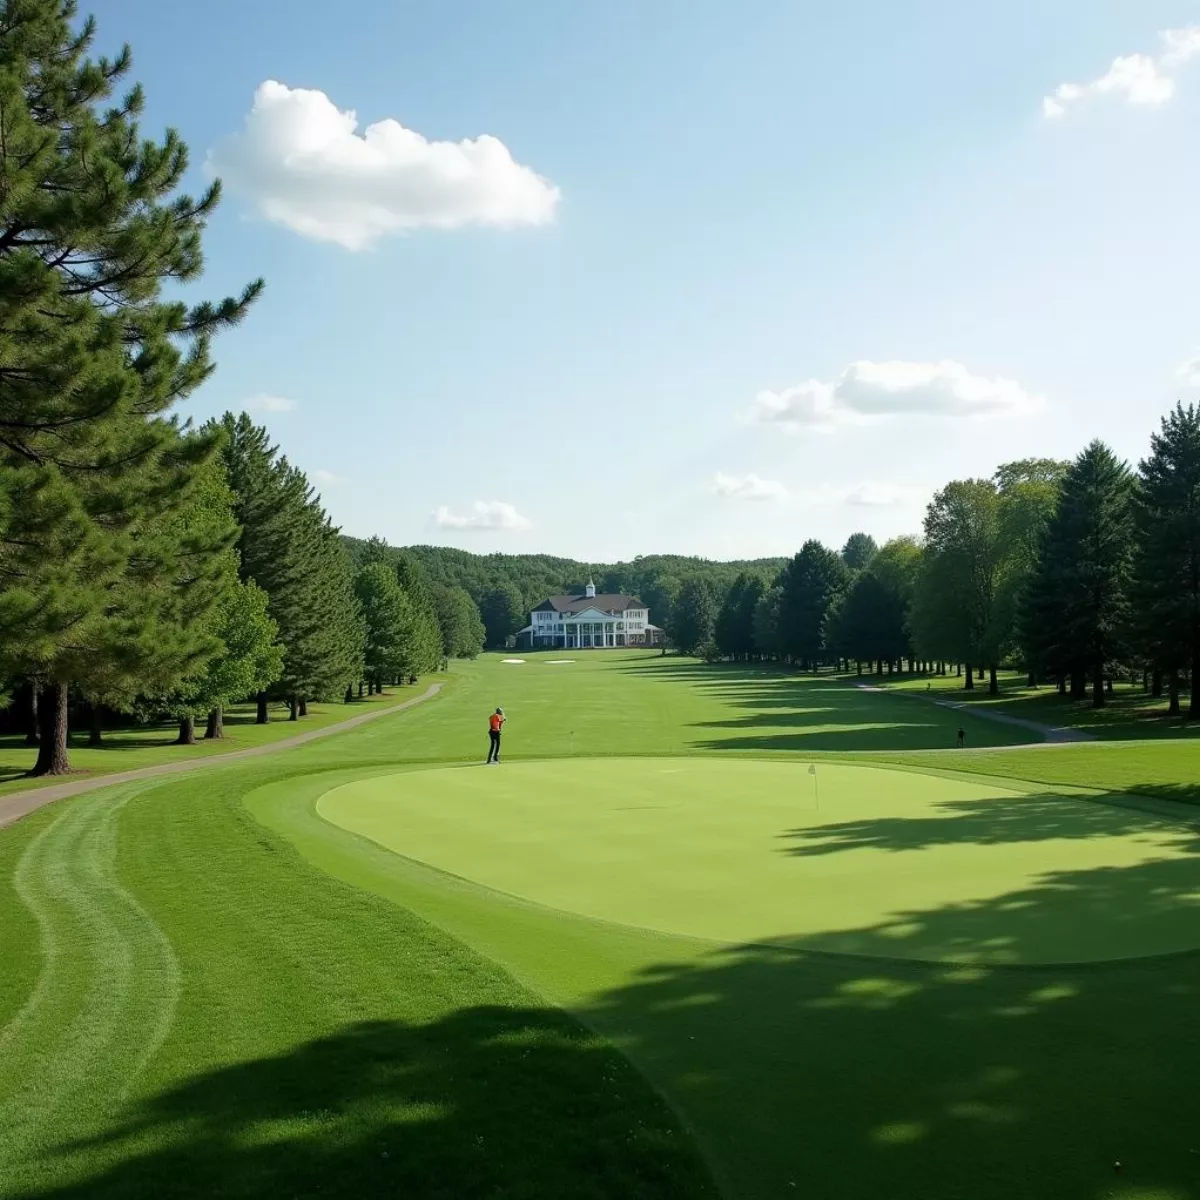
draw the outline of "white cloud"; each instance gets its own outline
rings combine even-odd
[[[552,220],[561,193],[555,185],[515,160],[504,143],[489,134],[454,142],[429,140],[391,118],[369,125],[360,134],[356,112],[340,109],[320,90],[292,88],[270,79],[259,86],[242,131],[224,139],[208,154],[209,171],[221,175],[231,188],[252,198],[262,216],[301,235],[356,250],[366,249],[384,235],[425,227],[448,229],[469,225],[508,227],[543,224]]]
[[[850,364],[833,384],[812,380],[780,392],[763,391],[757,395],[752,415],[758,423],[778,424],[787,429],[829,432],[843,426],[869,424],[892,416],[911,415],[950,417],[978,417],[1020,414],[1038,409],[1043,401],[1014,380],[972,374],[964,365],[948,360],[935,363],[896,361],[878,363],[866,360]]]
[[[1196,356],[1180,365],[1176,373],[1177,377],[1185,386],[1200,388],[1200,356]]]
[[[279,414],[293,411],[296,407],[296,401],[285,397],[268,394],[259,394],[252,397],[245,402],[245,406],[248,411]]]
[[[778,481],[763,479],[753,474],[748,474],[740,477],[718,472],[715,477],[713,491],[720,496],[755,501],[777,501],[786,499],[788,495],[786,487]]]
[[[1175,94],[1176,82],[1171,73],[1200,54],[1200,27],[1188,27],[1163,31],[1160,36],[1164,51],[1156,58],[1140,53],[1117,57],[1104,75],[1085,84],[1063,83],[1042,100],[1042,111],[1045,118],[1054,119],[1064,117],[1069,107],[1095,95],[1114,94],[1124,98],[1130,104],[1150,107],[1165,104]]]
[[[530,529],[533,524],[511,504],[499,501],[475,501],[470,513],[459,514],[444,506],[439,506],[434,515],[434,521],[438,528],[474,531],[520,531]]]
[[[912,506],[920,504],[928,500],[929,494],[925,489],[879,482],[866,482],[849,489],[844,496],[844,503],[853,507],[883,507]]]
[[[326,469],[317,469],[311,472],[311,476],[316,482],[330,486],[338,484],[342,482],[342,478],[333,472]]]

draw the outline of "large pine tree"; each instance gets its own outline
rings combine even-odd
[[[1028,619],[1044,623],[1035,634],[1053,662],[1074,672],[1077,680],[1091,680],[1093,706],[1105,706],[1105,673],[1127,648],[1129,632],[1129,595],[1134,549],[1133,510],[1133,478],[1128,468],[1104,443],[1093,441],[1072,464],[1063,478],[1057,507],[1046,528],[1031,586],[1032,603]]]
[[[259,721],[267,722],[270,700],[288,700],[292,717],[298,716],[302,701],[340,696],[362,673],[364,632],[349,555],[304,474],[279,455],[264,428],[254,425],[247,415],[226,414],[221,423],[222,449],[241,533],[238,545],[242,578],[255,581],[267,594],[270,617],[277,623],[284,656],[281,678],[259,693]]]
[[[836,600],[849,586],[851,573],[841,556],[814,540],[809,540],[781,573],[780,636],[784,650],[804,666],[816,670],[825,655],[828,618]]]
[[[1156,667],[1170,671],[1189,670],[1191,687],[1189,717],[1200,718],[1200,407],[1179,405],[1162,420],[1161,430],[1152,436],[1152,454],[1140,464],[1136,512],[1138,549],[1135,594],[1137,600],[1139,641]],[[1172,688],[1172,704],[1178,707],[1178,691]]]
[[[210,340],[216,330],[240,320],[262,285],[253,283],[239,297],[193,306],[162,298],[163,285],[193,281],[202,273],[201,234],[220,194],[215,184],[199,199],[176,193],[188,165],[187,147],[172,130],[160,143],[143,139],[137,126],[144,98],[136,85],[114,104],[111,94],[131,68],[128,47],[112,60],[87,58],[95,31],[90,20],[76,32],[74,0],[6,0],[0,8],[0,347],[0,644],[5,669],[39,681],[43,730],[36,773],[59,773],[69,768],[66,747],[67,690],[87,662],[122,656],[126,674],[137,674],[139,649],[155,644],[137,624],[130,579],[152,587],[175,567],[171,553],[150,549],[160,521],[185,501],[191,475],[211,454],[213,442],[172,420],[169,410],[211,373]]]

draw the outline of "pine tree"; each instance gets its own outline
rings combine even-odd
[[[0,639],[5,667],[42,682],[42,734],[36,774],[60,773],[70,768],[66,748],[67,689],[88,657],[146,641],[132,626],[133,614],[118,598],[133,574],[162,564],[146,549],[146,534],[183,499],[191,473],[211,454],[212,442],[169,419],[169,409],[211,374],[210,343],[213,333],[240,320],[262,285],[255,282],[238,298],[192,307],[162,298],[162,284],[190,282],[202,273],[201,233],[220,196],[217,184],[197,199],[175,194],[188,166],[187,148],[173,131],[159,144],[140,137],[137,121],[145,101],[135,86],[115,105],[104,107],[131,65],[128,47],[113,60],[86,58],[95,30],[90,20],[75,34],[72,0],[6,0],[0,20],[0,373],[0,588]]]
[[[1031,591],[1030,619],[1045,622],[1038,634],[1044,655],[1075,672],[1077,680],[1091,679],[1093,707],[1105,706],[1105,671],[1127,648],[1130,629],[1129,595],[1134,549],[1133,480],[1128,468],[1102,443],[1094,440],[1079,456],[1064,475],[1057,507],[1045,530]]]
[[[474,658],[482,651],[486,635],[478,608],[464,588],[435,584],[431,588],[431,595],[442,641],[442,653],[447,658]]]
[[[306,477],[277,452],[266,432],[244,414],[222,418],[222,453],[235,499],[235,514],[242,531],[238,543],[241,577],[256,582],[267,594],[270,617],[276,622],[284,652],[283,671],[276,683],[258,693],[260,723],[267,722],[271,700],[287,700],[293,718],[298,717],[301,701],[341,696],[348,685],[362,677],[362,656],[365,633],[354,590],[354,579],[348,554],[336,530],[330,524]]]
[[[850,572],[840,556],[817,541],[809,539],[781,574],[780,636],[784,650],[806,668],[817,669],[826,652],[826,623],[835,600],[850,584]]]
[[[1139,640],[1156,666],[1171,672],[1189,669],[1191,685],[1189,717],[1200,718],[1200,406],[1179,404],[1162,420],[1161,429],[1152,436],[1151,455],[1140,463],[1136,503],[1137,563],[1135,593],[1137,602]],[[1171,698],[1178,707],[1177,689]]]

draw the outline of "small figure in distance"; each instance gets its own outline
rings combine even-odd
[[[502,708],[498,707],[489,719],[489,753],[486,765],[499,764],[500,758],[501,730],[506,718]]]
[[[965,744],[965,730],[960,726],[957,732],[957,745],[959,748],[963,748]]]

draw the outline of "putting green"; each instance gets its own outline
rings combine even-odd
[[[1047,791],[1029,795],[970,780],[859,766],[821,763],[814,777],[806,763],[681,759],[565,760],[433,769],[361,780],[328,791],[317,804],[323,818],[410,858],[492,889],[573,914],[725,943],[772,942],[831,952],[965,963],[1019,964],[1098,961],[1200,948],[1200,839],[1188,828],[1134,810]]]

